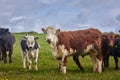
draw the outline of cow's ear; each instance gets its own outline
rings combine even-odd
[[[37,37],[34,38],[35,40],[39,38]]]
[[[46,33],[46,29],[42,28],[43,33]]]
[[[24,36],[23,39],[27,40],[27,36]]]
[[[60,31],[60,29],[57,29],[56,31],[57,35]]]
[[[25,36],[28,36],[28,34],[27,32]]]

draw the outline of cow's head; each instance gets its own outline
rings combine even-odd
[[[4,29],[6,28],[0,28],[0,34],[3,34],[9,32],[9,29],[8,28]]]
[[[28,47],[30,50],[34,48],[36,38],[37,40],[38,38],[39,37],[29,36],[31,35],[27,35],[25,36],[24,37],[25,41],[26,39],[26,43]]]
[[[2,28],[0,28],[0,39],[4,39],[3,38],[4,35],[2,35],[6,33],[9,32],[9,29],[7,28],[8,29]]]
[[[60,29],[57,29],[53,27],[48,26],[47,29],[43,28],[42,29],[43,32],[46,36],[46,41],[50,44],[51,44],[52,47],[56,45],[56,43],[58,40],[57,34],[60,32]]]

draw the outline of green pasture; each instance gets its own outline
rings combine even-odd
[[[26,34],[24,33],[14,33],[15,39],[16,37],[16,42],[14,48],[14,52],[12,57],[13,61],[13,63],[6,62],[8,63],[6,64],[4,64],[3,61],[0,61],[0,80],[120,80],[120,70],[115,70],[114,67],[115,66],[113,57],[110,57],[110,67],[104,70],[101,74],[95,73],[92,72],[92,65],[91,58],[89,56],[85,56],[83,59],[81,56],[79,58],[81,63],[85,70],[84,72],[80,71],[79,69],[72,59],[72,57],[69,57],[67,67],[67,73],[65,74],[60,73],[58,68],[59,62],[60,61],[55,60],[55,59],[52,54],[52,51],[50,47],[45,40],[45,36],[43,34],[33,33],[29,33],[32,35],[37,36],[39,37],[38,41],[40,45],[39,57],[38,64],[39,70],[37,71],[34,70],[34,63],[32,66],[32,70],[24,69],[22,67],[22,60],[20,46],[20,38]]]

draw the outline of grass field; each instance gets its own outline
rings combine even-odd
[[[13,61],[13,63],[10,63],[4,64],[2,60],[0,63],[0,80],[120,80],[120,70],[114,70],[114,61],[112,57],[110,57],[110,67],[106,69],[105,70],[102,74],[94,73],[92,71],[92,64],[91,60],[89,56],[83,57],[85,58],[79,57],[81,63],[85,70],[84,72],[80,71],[76,64],[73,62],[72,57],[69,57],[67,67],[67,73],[65,74],[60,73],[58,69],[58,67],[59,61],[55,60],[51,53],[52,51],[50,47],[45,41],[45,36],[42,34],[31,33],[31,35],[37,36],[39,37],[38,41],[41,47],[40,46],[39,57],[38,64],[39,70],[36,72],[34,69],[34,65],[32,65],[32,70],[23,69],[22,66],[22,60],[20,46],[19,41],[20,43],[20,38],[24,35],[26,35],[23,33],[16,33],[15,35],[14,33],[16,40],[15,46],[14,48],[14,52],[12,57]]]

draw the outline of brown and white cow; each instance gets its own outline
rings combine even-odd
[[[101,73],[102,71],[102,61],[101,44],[101,35],[102,35],[100,31],[96,29],[91,28],[89,29],[84,30],[70,31],[60,31],[60,29],[57,29],[53,27],[48,26],[50,27],[47,27],[47,29],[43,28],[42,29],[42,30],[46,36],[46,41],[49,43],[53,50],[53,54],[56,58],[61,60],[60,65],[60,70],[62,73],[66,73],[67,58],[72,55],[73,56],[73,60],[75,61],[79,68],[83,70],[83,69],[79,61],[78,57],[79,55],[84,56],[88,54],[89,54],[92,59],[93,65],[93,71],[96,72]]]

